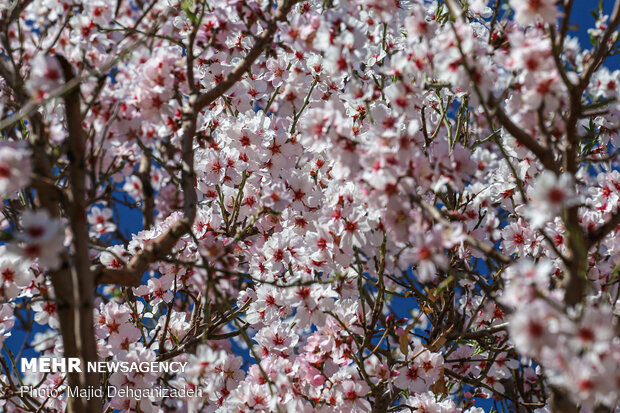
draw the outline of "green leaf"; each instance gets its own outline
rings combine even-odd
[[[178,346],[180,345],[180,343],[177,337],[173,334],[171,333],[173,332],[169,331],[169,335],[172,339],[177,347]]]
[[[192,23],[192,24],[196,24],[198,20],[196,14],[191,10],[193,10],[195,5],[195,1],[193,0],[183,0],[181,4],[181,8]]]

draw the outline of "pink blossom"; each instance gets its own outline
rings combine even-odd
[[[540,19],[545,22],[554,23],[559,14],[559,12],[554,1],[550,0],[510,0],[509,3],[511,7],[515,10],[515,19],[522,25],[528,25]]]
[[[31,169],[30,160],[30,150],[25,147],[22,142],[2,141],[0,144],[0,197],[5,198],[14,196],[16,191],[26,186],[30,182],[30,178],[29,174]]]
[[[11,329],[14,327],[13,309],[11,305],[7,304],[2,304],[0,307],[0,345],[5,341],[7,337],[11,336]]]
[[[33,261],[37,260],[42,267],[54,269],[60,265],[60,254],[64,247],[63,243],[64,235],[61,231],[61,225],[59,221],[50,217],[49,213],[45,210],[35,211],[37,212],[25,211],[22,215],[22,231],[15,235],[17,243],[13,243],[9,245],[9,249],[15,253]]]

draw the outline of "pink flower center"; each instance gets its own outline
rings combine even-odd
[[[45,233],[45,228],[40,226],[31,226],[33,227],[29,227],[27,231],[30,236],[34,238],[38,238],[39,237]]]
[[[565,193],[562,189],[558,188],[553,188],[549,193],[548,197],[551,202],[557,204],[562,202],[565,198]]]
[[[0,178],[6,178],[10,177],[10,169],[8,166],[4,165],[0,165]]]
[[[13,269],[8,268],[3,271],[2,272],[2,277],[3,281],[8,282],[10,282],[14,280],[15,273]]]
[[[524,238],[522,234],[520,233],[518,233],[513,235],[513,242],[516,244],[520,245],[524,244]]]
[[[542,0],[529,0],[528,3],[529,6],[531,10],[537,11],[542,8],[543,5]]]

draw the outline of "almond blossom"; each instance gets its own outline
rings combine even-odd
[[[510,0],[510,5],[515,11],[515,18],[521,25],[527,25],[535,22],[540,19],[545,22],[554,23],[559,14],[559,12],[554,2],[549,0],[526,0],[522,1],[514,0]]]
[[[23,188],[29,183],[30,179],[28,172],[31,170],[30,159],[30,152],[22,142],[2,141],[0,145],[0,195],[3,199],[14,196],[16,191]]]
[[[4,346],[0,366],[0,410],[10,412],[356,412],[420,411],[429,412],[536,412],[612,412],[620,409],[619,273],[620,125],[620,73],[612,58],[617,53],[620,1],[594,5],[592,24],[573,25],[578,2],[542,0],[278,1],[102,1],[33,0],[0,5],[0,198],[0,340]],[[78,357],[85,362],[188,362],[185,372],[19,374],[12,365],[32,352],[44,357]],[[119,395],[81,399],[67,390],[72,386],[204,391],[196,396],[130,398]],[[61,391],[54,400],[19,395],[20,384]],[[591,44],[577,40],[589,32]]]
[[[46,210],[40,211],[26,211],[22,214],[21,223],[23,230],[16,234],[16,243],[9,244],[9,249],[15,253],[27,259],[33,260],[37,259],[40,266],[53,269],[60,265],[60,259],[59,255],[63,248],[63,241],[64,235],[61,231],[61,225],[59,221],[51,218]]]

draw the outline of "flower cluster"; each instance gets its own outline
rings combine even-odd
[[[130,2],[35,0],[0,8],[0,133],[0,195],[2,202],[0,266],[0,341],[15,349],[24,344],[47,356],[77,355],[87,361],[184,361],[189,367],[180,373],[85,374],[61,373],[23,377],[3,363],[0,372],[0,407],[5,411],[61,411],[190,412],[361,412],[398,410],[479,413],[492,404],[505,411],[612,411],[620,409],[619,265],[620,175],[618,164],[620,73],[604,63],[617,49],[620,2],[611,17],[598,10],[590,50],[576,40],[568,20],[572,3],[547,0],[471,1],[230,0]],[[202,389],[197,397],[139,399],[121,396],[76,400],[66,391],[68,383],[112,385],[118,388]],[[20,395],[14,384],[23,383],[61,392],[56,400]],[[20,344],[11,329],[31,330],[34,324],[49,327]]]

